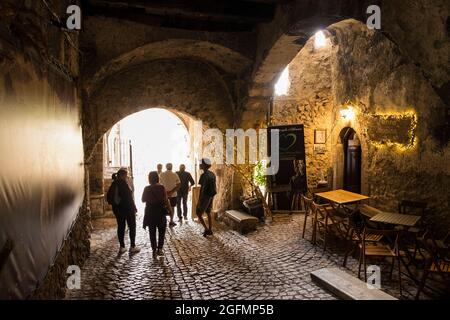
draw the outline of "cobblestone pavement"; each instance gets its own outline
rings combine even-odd
[[[308,230],[305,239],[300,238],[304,215],[278,215],[272,222],[259,226],[257,231],[244,236],[217,223],[214,236],[205,238],[201,235],[202,229],[199,224],[189,221],[168,230],[166,235],[165,256],[157,260],[153,259],[147,232],[138,227],[137,243],[143,251],[133,256],[126,254],[118,256],[115,223],[110,223],[94,230],[91,255],[82,269],[81,278],[82,288],[78,290],[68,290],[66,299],[336,299],[311,281],[310,272],[325,267],[342,267],[343,251],[331,248],[325,252],[318,246],[313,246],[310,242],[310,230]],[[397,297],[399,293],[397,284],[394,279],[391,287],[383,282],[383,289]],[[408,288],[408,283],[404,281],[404,298],[411,298],[415,291],[415,287]],[[355,272],[357,268],[357,261],[350,257],[347,266],[349,272]],[[397,278],[395,268],[393,279]],[[138,218],[138,226],[142,224]]]

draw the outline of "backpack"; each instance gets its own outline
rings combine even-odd
[[[108,204],[113,205],[119,205],[121,200],[119,196],[119,192],[117,183],[114,181],[108,190],[107,195],[107,200]]]

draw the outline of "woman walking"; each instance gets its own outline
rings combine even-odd
[[[136,208],[133,196],[132,191],[128,183],[128,170],[122,167],[116,174],[112,176],[113,182],[108,192],[107,197],[108,203],[112,204],[113,212],[117,221],[117,233],[120,245],[119,254],[123,254],[126,250],[125,245],[125,233],[126,225],[128,225],[129,230],[130,246],[129,253],[133,254],[137,253],[141,250],[135,245],[136,229],[136,218],[137,208]]]
[[[145,188],[142,195],[142,202],[146,203],[143,228],[149,227],[150,240],[154,259],[159,255],[163,255],[162,249],[164,244],[164,240],[167,223],[166,215],[173,215],[173,209],[168,200],[166,191],[163,185],[159,183],[159,177],[158,172],[154,171],[149,173],[149,181],[150,185]],[[158,241],[156,234],[158,231]]]

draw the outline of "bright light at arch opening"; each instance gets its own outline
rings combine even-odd
[[[289,67],[287,66],[283,71],[280,76],[276,84],[275,85],[275,94],[278,96],[287,95],[289,90],[290,85],[289,74]]]
[[[120,121],[120,133],[122,138],[131,140],[133,148],[133,167],[135,194],[136,200],[140,199],[143,189],[148,183],[148,172],[155,171],[158,163],[163,164],[165,169],[165,164],[169,162],[173,164],[173,171],[178,171],[180,164],[185,164],[187,171],[190,171],[194,177],[193,161],[190,157],[190,138],[188,130],[180,118],[170,111],[160,108],[152,108],[131,115]],[[141,201],[135,201],[140,213],[144,212],[144,206]]]
[[[316,49],[322,48],[322,47],[326,46],[327,42],[327,39],[324,32],[322,31],[318,31],[315,35],[315,40],[314,45]]]

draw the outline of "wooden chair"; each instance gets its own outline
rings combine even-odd
[[[417,239],[424,236],[426,229],[423,220],[427,207],[428,206],[426,202],[406,200],[402,200],[398,206],[398,212],[401,214],[416,215],[422,217],[417,226],[408,229],[404,236],[403,243],[406,244],[406,248],[410,248],[407,253],[409,260],[409,264],[416,262],[417,253],[420,253],[419,247],[417,241]],[[409,250],[413,251],[412,255]]]
[[[364,228],[360,242],[359,249],[360,247],[360,252],[358,274],[358,278],[360,278],[361,266],[364,265],[364,278],[367,283],[367,258],[392,258],[392,263],[390,273],[390,277],[392,280],[392,276],[395,262],[396,259],[398,263],[398,274],[400,295],[402,295],[401,274],[401,265],[399,247],[399,242],[400,232],[393,230],[380,230]],[[388,239],[394,239],[391,244],[380,242],[382,241],[374,242],[369,239],[375,235],[379,235]]]
[[[302,197],[303,195],[299,193],[294,193],[292,197],[291,208],[291,213],[293,212],[297,212],[302,210]]]
[[[304,238],[305,234],[306,227],[307,221],[308,216],[311,216],[311,220],[312,230],[314,229],[314,220],[312,208],[313,199],[311,199],[305,196],[306,195],[301,195],[303,204],[303,207],[305,212],[304,225],[303,224],[302,238]]]
[[[400,214],[404,214],[415,215],[423,217],[425,214],[427,207],[428,206],[426,202],[414,201],[407,200],[403,200],[399,203],[398,207],[398,211]],[[410,228],[408,232],[417,233],[424,232],[423,228],[419,227]]]
[[[314,219],[313,223],[314,223],[312,239],[313,244],[316,244],[317,240],[317,235],[319,230],[323,230],[323,250],[326,251],[327,241],[327,237],[331,231],[336,231],[338,236],[339,235],[345,238],[346,230],[345,218],[334,214],[334,209],[329,205],[318,205],[313,201],[311,205]]]
[[[450,252],[449,247],[441,246],[434,238],[429,232],[420,242],[421,246],[427,251],[429,257],[425,266],[422,277],[420,281],[417,293],[415,298],[419,300],[420,294],[424,288],[426,282],[430,275],[434,274],[438,274],[445,278],[448,278],[450,274]]]
[[[344,257],[343,266],[345,267],[349,255],[354,252],[356,247],[358,247],[363,237],[363,232],[368,226],[367,216],[364,215],[358,211],[355,211],[349,219],[348,235],[346,238],[348,242],[349,246],[346,252]],[[376,243],[380,242],[383,238],[383,234],[373,234],[366,231],[364,240],[367,242]]]
[[[424,215],[425,212],[427,207],[428,206],[426,202],[416,201],[407,200],[403,200],[399,203],[398,208],[398,212],[401,214],[407,214]]]

